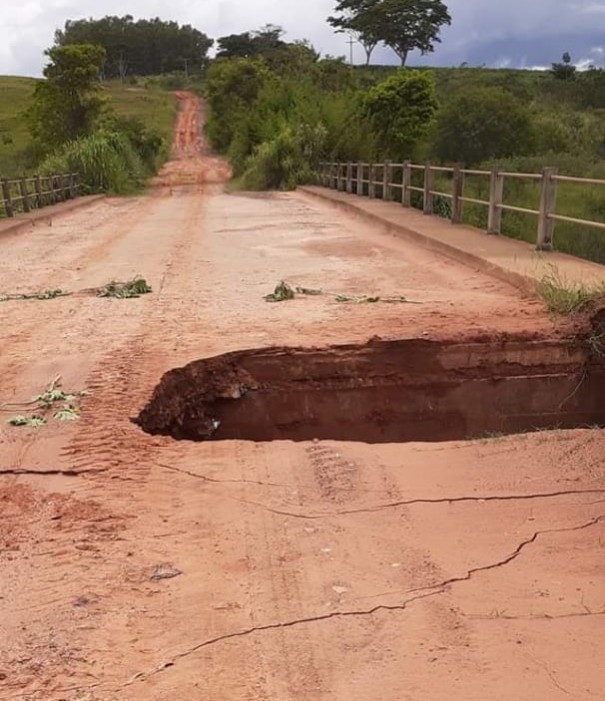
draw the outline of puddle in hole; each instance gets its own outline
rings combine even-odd
[[[509,434],[551,428],[574,428],[605,425],[605,364],[590,362],[581,346],[552,340],[533,341],[515,340],[504,342],[432,342],[418,339],[393,342],[373,342],[363,345],[333,346],[319,349],[275,348],[248,350],[197,361],[165,374],[147,406],[134,421],[147,433],[168,435],[177,439],[197,441],[234,439],[254,441],[327,439],[373,443],[422,441],[431,442],[468,439],[496,433]]]

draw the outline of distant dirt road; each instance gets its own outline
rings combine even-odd
[[[230,173],[223,161],[204,154],[199,102],[182,92],[173,156],[145,197],[108,200],[0,241],[0,293],[58,288],[80,290],[142,274],[155,292],[134,301],[80,297],[0,303],[0,404],[28,400],[61,374],[66,390],[89,389],[80,420],[32,429],[7,426],[13,408],[3,407],[0,444],[0,701],[462,701],[586,701],[605,698],[605,437],[602,431],[575,431],[439,444],[184,442],[146,435],[129,420],[142,409],[164,372],[199,358],[250,347],[366,342],[369,338],[460,338],[549,333],[550,323],[539,304],[473,270],[375,231],[367,225],[298,194],[226,194],[222,187]],[[271,305],[262,299],[281,280],[353,294],[404,295],[419,305],[347,305],[320,296]]]

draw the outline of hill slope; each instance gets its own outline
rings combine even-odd
[[[27,148],[29,140],[29,134],[24,114],[30,104],[37,79],[29,78],[0,76],[0,177],[14,177],[28,170]],[[118,82],[104,83],[103,88],[109,100],[109,105],[120,115],[137,117],[144,121],[146,126],[159,132],[166,140],[170,140],[176,112],[176,103],[172,94],[156,86],[140,87],[125,85]]]

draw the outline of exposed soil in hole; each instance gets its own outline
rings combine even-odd
[[[315,348],[272,348],[242,351],[200,360],[164,375],[152,398],[135,421],[147,432],[196,441],[235,439],[255,441],[329,439],[374,443],[415,441],[432,442],[473,438],[495,433],[508,434],[550,428],[572,428],[605,424],[605,363],[590,361],[584,349],[564,341],[519,339],[463,343],[413,340]]]

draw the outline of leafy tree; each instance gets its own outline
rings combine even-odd
[[[268,24],[255,31],[250,31],[239,34],[232,34],[218,39],[218,45],[217,58],[249,58],[269,54],[286,46],[286,44],[281,38],[285,32],[280,26]]]
[[[442,26],[451,24],[451,17],[445,4],[440,0],[383,0],[379,3],[380,10],[383,15],[381,22],[381,40],[394,51],[400,59],[402,66],[406,64],[409,53],[414,50],[420,50],[422,54],[433,53],[435,44],[440,42],[440,33]]]
[[[200,31],[188,25],[181,26],[174,22],[165,22],[157,18],[149,20],[139,20],[135,22],[131,14],[121,17],[109,16],[99,19],[68,20],[63,30],[58,30],[55,34],[55,43],[58,47],[73,44],[94,44],[103,46],[106,52],[106,60],[103,70],[103,78],[123,78],[127,75],[154,75],[186,69],[193,72],[198,71],[206,64],[208,50],[214,42]]]
[[[562,57],[562,63],[553,63],[552,66],[551,72],[554,77],[559,80],[568,81],[574,80],[576,77],[577,70],[576,66],[571,63],[571,56],[569,52],[565,52]]]
[[[524,104],[508,91],[490,87],[465,88],[459,92],[440,110],[435,129],[434,152],[441,161],[450,163],[461,162],[467,165],[473,165],[489,159],[510,157],[514,155],[531,153],[534,146],[534,133],[530,113]]]
[[[256,55],[256,46],[250,32],[245,32],[240,34],[233,34],[222,37],[217,40],[218,48],[216,58],[248,58]]]
[[[400,69],[392,75],[369,90],[363,99],[362,112],[371,121],[384,154],[393,157],[408,158],[412,156],[415,146],[427,133],[437,109],[434,79],[430,73]]]
[[[355,34],[364,47],[368,61],[376,45],[381,41],[394,50],[399,57],[402,65],[406,64],[409,53],[414,50],[419,50],[424,54],[432,52],[436,43],[440,42],[439,34],[443,25],[451,25],[451,18],[447,6],[440,0],[339,0],[335,10],[341,15],[328,18],[328,22],[339,31],[347,31]]]
[[[341,14],[328,17],[328,23],[336,29],[337,33],[346,33],[356,40],[363,48],[366,55],[366,65],[369,65],[373,51],[381,40],[381,29],[379,3],[366,0],[339,0],[335,10]]]
[[[240,127],[240,123],[250,111],[267,81],[271,79],[271,74],[262,59],[235,58],[235,59],[220,59],[213,62],[207,72],[205,84],[206,99],[210,110],[210,117],[206,126],[207,133],[213,146],[220,151],[226,151]]]
[[[49,61],[43,72],[46,79],[37,84],[34,95],[34,102],[29,114],[30,128],[35,139],[49,148],[91,132],[102,111],[105,101],[99,93],[99,75],[106,57],[103,47],[83,44],[52,48],[46,51]]]

